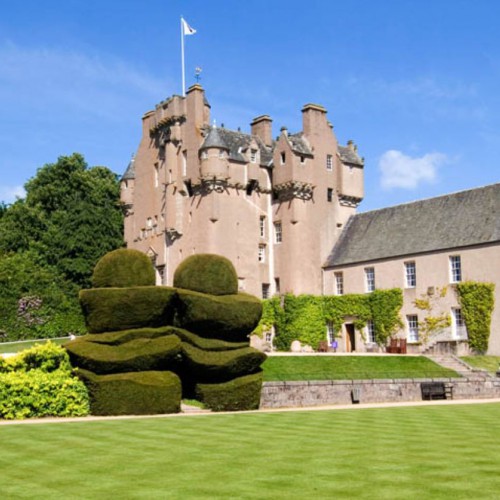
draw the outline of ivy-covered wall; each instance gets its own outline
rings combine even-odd
[[[264,301],[262,319],[254,333],[260,335],[274,325],[276,334],[274,344],[278,350],[289,350],[293,340],[298,340],[316,349],[320,341],[326,340],[326,322],[332,322],[336,332],[340,332],[342,326],[347,316],[351,320],[357,330],[361,330],[369,320],[373,320],[376,340],[379,345],[385,345],[388,339],[401,325],[399,313],[403,303],[402,289],[391,289],[389,290],[377,290],[369,294],[353,294],[338,296],[322,296],[286,294],[282,297],[275,297]]]
[[[492,283],[485,283],[468,281],[456,284],[457,293],[461,306],[463,318],[466,325],[469,341],[469,347],[478,353],[485,353],[488,347],[490,332],[492,311],[494,307],[494,295],[495,285]]]

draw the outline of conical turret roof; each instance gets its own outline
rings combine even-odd
[[[230,149],[227,145],[219,132],[219,129],[213,125],[210,130],[205,139],[200,149],[201,150],[212,148],[215,148],[228,150]]]

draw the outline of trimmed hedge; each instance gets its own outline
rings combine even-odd
[[[111,332],[136,328],[165,326],[172,325],[174,312],[173,303],[176,293],[174,288],[152,286],[150,287],[115,288],[90,289],[81,291],[79,297],[88,330],[92,333]]]
[[[140,338],[118,345],[107,345],[87,341],[83,338],[75,340],[65,345],[71,360],[74,365],[98,374],[159,370],[172,367],[178,362],[181,349],[181,340],[173,334],[155,339]]]
[[[178,328],[174,328],[176,334],[182,341],[200,349],[208,351],[224,351],[244,348],[249,346],[248,340],[244,342],[231,342],[201,337],[184,329]]]
[[[86,416],[89,412],[89,402],[87,390],[84,384],[64,370],[59,370],[46,373],[39,369],[28,371],[20,371],[8,373],[0,373],[0,419],[16,419],[50,417],[65,417]]]
[[[170,326],[164,326],[166,327],[152,328],[142,328],[111,332],[92,334],[88,334],[77,339],[100,344],[105,344],[110,346],[119,345],[138,339],[153,339],[172,335],[176,335],[180,337],[178,333],[183,331],[183,330]]]
[[[182,343],[182,349],[184,356],[184,371],[199,382],[223,382],[245,374],[250,374],[256,372],[265,360],[267,356],[263,353],[251,347],[227,351],[206,351],[195,347],[187,343]]]
[[[146,254],[136,250],[128,249],[119,249],[108,253],[101,258],[95,266],[92,278],[92,284],[94,288],[104,288],[111,287],[124,288],[140,286],[151,286],[155,285],[155,272],[151,261]]]
[[[192,291],[179,289],[177,309],[174,321],[175,326],[188,330],[203,337],[236,342],[247,340],[248,336],[256,327],[262,314],[262,303],[257,297],[242,293],[236,295],[214,296]]]
[[[92,415],[141,415],[171,413],[176,413],[180,411],[181,395],[181,382],[177,375],[171,372],[163,371],[149,371],[103,375],[97,375],[86,370],[79,370],[78,374],[88,387],[90,399],[90,409]]]
[[[259,409],[261,393],[263,374],[260,372],[254,374],[243,376],[224,383],[214,384],[198,384],[196,387],[196,398],[214,411],[237,411],[254,410]]]
[[[237,274],[233,265],[227,258],[213,254],[197,254],[186,258],[177,268],[174,274],[174,287],[181,288],[208,294],[217,295],[222,295],[237,294],[238,290],[238,281]]]

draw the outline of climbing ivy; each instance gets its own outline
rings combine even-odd
[[[275,347],[279,350],[289,350],[293,340],[298,340],[302,343],[317,349],[319,342],[325,340],[327,322],[332,322],[335,331],[339,332],[347,317],[352,322],[357,330],[361,330],[369,320],[373,320],[376,340],[379,345],[385,345],[387,340],[401,325],[399,311],[403,303],[402,292],[399,288],[389,290],[377,290],[369,294],[353,294],[338,296],[323,296],[286,294],[282,297],[265,300],[263,305],[264,313],[259,325],[253,333],[260,335],[273,324],[275,328]]]
[[[489,339],[491,322],[491,317],[494,306],[494,293],[495,285],[492,283],[483,283],[468,281],[456,284],[457,292],[462,309],[462,313],[467,329],[470,348],[479,353],[487,352]]]
[[[428,290],[418,298],[413,301],[414,306],[425,313],[424,319],[418,322],[419,332],[419,337],[424,344],[428,342],[431,337],[450,327],[451,323],[451,318],[448,312],[435,313],[434,311],[439,308],[439,302],[447,296],[448,287],[444,287],[433,287]]]

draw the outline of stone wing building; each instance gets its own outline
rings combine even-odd
[[[404,302],[401,314],[404,325],[398,336],[407,340],[409,350],[419,352],[445,345],[457,352],[467,351],[467,334],[454,284],[465,279],[496,283],[495,299],[498,303],[500,286],[500,184],[356,215],[356,208],[363,198],[364,163],[352,141],[345,146],[339,145],[324,107],[309,103],[302,108],[302,131],[290,134],[285,127],[273,139],[271,118],[265,114],[252,120],[250,134],[211,125],[210,106],[200,85],[195,83],[184,97],[174,95],[144,115],[142,140],[121,181],[121,195],[125,210],[125,239],[127,246],[147,253],[155,265],[158,284],[172,285],[174,270],[185,257],[199,253],[215,253],[229,258],[237,270],[240,290],[265,298],[282,293],[335,294],[364,293],[379,288],[403,288]],[[414,301],[422,295],[431,296],[444,288],[447,294],[436,301],[436,314],[450,314],[451,324],[431,340],[423,342],[418,327],[423,314],[415,308]],[[360,333],[347,317],[341,332],[324,331],[326,338],[335,334],[340,352],[376,350],[371,325]],[[494,307],[489,352],[500,354],[500,307]]]

